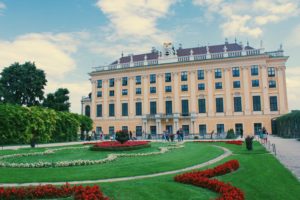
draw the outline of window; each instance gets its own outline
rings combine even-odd
[[[142,102],[136,102],[136,116],[141,116],[142,114]]]
[[[114,104],[109,104],[109,117],[111,117],[115,116],[115,108]]]
[[[128,132],[128,126],[122,126],[122,131],[124,131]]]
[[[141,94],[141,88],[136,88],[136,94]]]
[[[206,103],[205,99],[198,99],[198,109],[199,113],[206,113]]]
[[[109,92],[109,96],[114,96],[114,90],[110,90]]]
[[[204,135],[202,136],[206,135],[207,131],[206,130],[206,125],[204,124],[200,124],[199,127],[199,131],[200,135]]]
[[[189,116],[189,107],[188,100],[183,100],[181,101],[182,105],[182,116]]]
[[[150,74],[150,83],[156,83],[156,75],[154,74]]]
[[[251,68],[251,75],[253,76],[257,76],[259,74],[258,69],[258,65],[252,65]]]
[[[102,97],[102,91],[97,91],[97,97]]]
[[[110,78],[112,79],[109,79],[109,85],[110,87],[114,87],[114,78]]]
[[[102,80],[97,80],[97,88],[102,88]]]
[[[253,111],[261,111],[261,101],[260,96],[253,96]]]
[[[221,69],[215,69],[215,78],[222,78],[222,73]]]
[[[240,135],[242,130],[243,130],[243,124],[239,123],[236,123],[235,126],[235,133],[238,135]]]
[[[171,82],[172,78],[171,75],[171,73],[165,73],[165,82]]]
[[[165,92],[172,92],[172,86],[165,86]]]
[[[257,79],[253,80],[252,81],[252,87],[259,87],[259,80]]]
[[[142,136],[142,126],[136,126],[136,136]]]
[[[136,76],[136,85],[140,85],[141,83],[141,76]]]
[[[122,103],[122,116],[128,116],[128,103]]]
[[[275,77],[275,68],[273,67],[268,67],[268,77]]]
[[[224,112],[223,103],[223,98],[216,98],[216,111],[217,113],[221,113]]]
[[[189,125],[182,125],[182,128],[184,135],[188,135],[189,133]]]
[[[109,135],[114,135],[115,134],[114,130],[114,126],[109,126]]]
[[[96,106],[97,112],[96,113],[97,117],[102,117],[102,104],[97,104],[97,108]]]
[[[122,80],[122,86],[127,86],[128,84],[128,77],[123,77]]]
[[[90,107],[91,106],[87,105],[85,107],[85,116],[91,117],[90,116]]]
[[[216,82],[215,85],[215,89],[222,89],[222,82]]]
[[[254,129],[255,135],[259,135],[262,129],[262,124],[260,123],[254,123]]]
[[[188,91],[188,85],[181,85],[181,91]]]
[[[198,90],[205,90],[205,83],[199,83],[198,86]]]
[[[217,132],[218,134],[223,133],[224,133],[224,124],[217,124]]]
[[[234,112],[242,112],[242,106],[241,97],[234,97]]]
[[[240,81],[233,81],[233,88],[240,88]]]
[[[277,96],[271,96],[269,97],[270,103],[270,111],[278,111],[277,98]]]
[[[276,81],[274,80],[269,80],[269,88],[276,88]]]
[[[122,89],[122,95],[124,96],[128,95],[128,89]]]
[[[197,73],[198,76],[198,80],[204,80],[204,70],[198,70]]]
[[[156,102],[150,102],[150,113],[151,115],[155,115],[157,113],[156,110]]]
[[[156,126],[150,126],[150,131],[151,135],[156,135]]]
[[[240,76],[240,72],[239,67],[233,67],[232,70],[232,76],[235,77],[239,77]]]
[[[185,71],[181,72],[181,81],[187,81],[188,77],[187,79],[187,73],[188,72]]]
[[[167,101],[165,102],[166,108],[166,115],[172,115],[172,101]]]
[[[150,92],[151,94],[155,94],[156,92],[156,87],[150,87]]]

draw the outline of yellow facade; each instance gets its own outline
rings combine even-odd
[[[109,127],[114,127],[114,131],[122,129],[125,126],[135,134],[137,125],[142,127],[142,134],[151,134],[150,126],[155,127],[156,134],[161,134],[165,130],[171,126],[173,134],[184,125],[190,134],[200,134],[200,129],[199,125],[206,126],[206,133],[218,132],[222,129],[225,132],[230,129],[236,129],[236,124],[242,124],[243,131],[245,135],[253,135],[259,125],[266,128],[268,132],[271,132],[271,119],[288,112],[285,72],[285,62],[288,59],[281,54],[272,55],[264,53],[253,55],[247,55],[231,57],[224,56],[220,59],[207,58],[202,60],[190,59],[187,61],[167,62],[160,64],[144,64],[137,66],[130,64],[126,67],[120,67],[103,70],[96,70],[90,73],[92,86],[92,97],[90,102],[83,101],[83,113],[86,105],[90,105],[91,109],[91,117],[94,122],[94,128],[98,130],[102,130],[104,134],[109,134]],[[253,96],[260,96],[261,111],[254,111],[253,106]],[[216,112],[216,98],[223,98],[223,112]],[[234,97],[241,97],[241,111],[235,112],[234,101]],[[188,100],[188,112],[187,116],[182,116],[182,100]],[[270,106],[270,96],[276,97],[277,101],[277,110],[271,111]],[[205,99],[205,113],[199,113],[198,99]],[[172,115],[166,115],[166,101],[172,101]],[[136,102],[142,102],[142,116],[136,116]],[[150,115],[150,102],[156,101],[156,114]],[[122,116],[122,103],[128,103],[128,116]],[[109,118],[109,104],[114,104],[115,116]],[[198,80],[198,70],[204,70],[204,80]],[[252,66],[257,66],[258,70],[258,75],[252,75],[251,70]],[[97,118],[97,105],[102,105],[102,109],[101,116]],[[269,88],[269,80],[274,80],[276,84],[276,88]],[[150,83],[150,74],[155,74],[156,79],[156,83]],[[128,77],[128,85],[122,86],[122,77]],[[233,74],[233,67],[239,70],[239,76],[234,78]],[[252,87],[252,80],[259,80],[259,87]],[[240,88],[233,88],[233,81],[240,81]],[[215,82],[222,82],[222,89],[215,89]],[[205,83],[205,90],[198,90],[198,83]],[[166,82],[165,77],[167,73],[171,73],[171,82]],[[221,70],[221,78],[215,78],[216,69]],[[181,73],[187,73],[187,81],[181,80]],[[136,76],[141,76],[141,84],[136,85]],[[150,87],[156,87],[156,93],[150,94]],[[114,80],[114,86],[110,87],[108,81],[113,78]],[[172,92],[166,92],[165,86],[171,86]],[[122,89],[128,89],[128,95],[122,95]],[[97,87],[98,80],[102,80],[102,88]],[[182,85],[187,85],[188,91],[182,91]],[[269,75],[270,68],[274,69],[275,75]],[[141,94],[136,94],[136,88],[141,88]],[[102,97],[97,97],[97,91],[102,91]],[[223,124],[223,127],[218,131],[217,124]],[[109,91],[114,91],[114,97],[109,96]],[[274,104],[271,106],[274,110]]]

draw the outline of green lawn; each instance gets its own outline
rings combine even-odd
[[[247,200],[261,200],[265,199],[280,200],[298,200],[300,196],[300,183],[285,167],[284,168],[274,156],[266,152],[260,144],[255,143],[253,152],[245,150],[245,146],[240,146],[218,143],[218,145],[223,146],[231,150],[235,154],[218,163],[205,168],[210,168],[231,159],[237,159],[240,163],[240,169],[236,172],[219,177],[217,178],[226,182],[230,182],[235,186],[243,190],[245,193]],[[146,200],[163,199],[167,200],[170,199],[174,200],[187,199],[193,200],[197,199],[206,200],[217,197],[217,193],[213,193],[208,190],[190,185],[186,185],[179,183],[173,181],[173,175],[159,177],[140,180],[112,183],[101,183],[100,186],[106,195],[116,200],[126,200],[133,199]]]
[[[222,154],[224,151],[209,144],[205,144],[187,143],[184,148],[176,149],[170,151],[164,154],[151,156],[127,157],[119,158],[114,162],[97,165],[70,167],[52,168],[36,168],[32,169],[28,168],[0,168],[0,183],[19,183],[30,182],[63,181],[86,180],[91,180],[107,178],[132,176],[139,175],[149,174],[183,168],[205,162]],[[164,145],[166,143],[153,143],[153,147],[151,148],[136,150],[131,152],[141,152],[158,151],[156,147]],[[96,152],[85,149],[82,149],[73,151],[76,157],[82,151],[86,151],[87,154],[94,155],[107,154],[107,152]],[[74,156],[69,153],[66,155],[64,150],[56,153],[67,160]],[[21,159],[37,159],[33,157],[43,157],[48,158],[49,154],[45,156],[35,156],[23,158]],[[24,153],[25,149],[21,151]],[[125,153],[130,153],[128,152],[122,152]]]

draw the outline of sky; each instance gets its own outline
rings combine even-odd
[[[23,63],[27,61],[35,62],[36,66],[46,72],[48,82],[44,93],[54,92],[57,88],[64,87],[69,89],[70,93],[71,111],[81,113],[81,98],[91,92],[91,86],[88,73],[95,67],[109,64],[121,56],[122,51],[125,55],[132,53],[136,54],[149,52],[153,46],[161,50],[163,42],[172,42],[177,48],[180,43],[184,48],[217,44],[223,44],[227,37],[229,42],[234,42],[235,38],[244,44],[248,41],[251,46],[259,48],[261,40],[266,51],[278,50],[282,43],[285,55],[290,56],[286,66],[286,72],[289,106],[289,110],[300,109],[300,50],[300,0],[148,0],[22,0],[0,0],[0,71],[15,62]]]

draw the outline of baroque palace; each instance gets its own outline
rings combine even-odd
[[[266,52],[261,44],[259,49],[240,43],[230,43],[226,40],[224,44],[189,48],[185,48],[181,46],[177,49],[170,43],[165,43],[161,52],[152,47],[151,52],[145,54],[122,56],[110,65],[97,67],[90,73],[92,86],[92,91],[89,97],[82,97],[82,112],[91,117],[94,122],[94,128],[98,134],[101,129],[104,134],[112,134],[117,130],[128,130],[138,137],[147,134],[157,135],[166,130],[170,133],[175,133],[181,127],[186,134],[207,134],[212,132],[219,133],[225,132],[229,129],[234,129],[237,134],[242,128],[245,135],[251,135],[256,133],[266,126],[268,132],[272,132],[272,119],[288,112],[285,69],[285,64],[288,58],[283,53],[282,46],[276,51]]]

